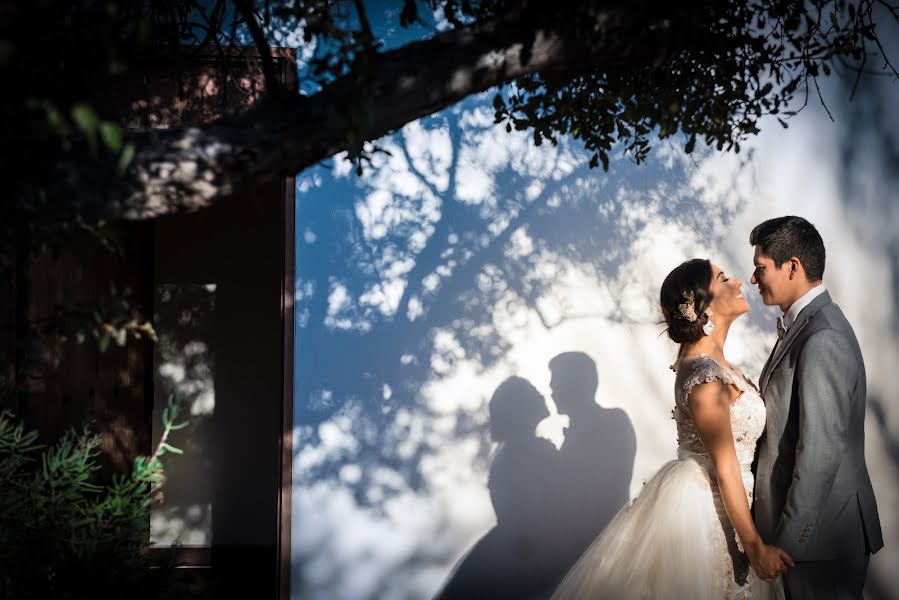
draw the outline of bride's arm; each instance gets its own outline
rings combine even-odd
[[[730,409],[731,401],[727,386],[718,380],[693,386],[688,398],[690,412],[698,434],[715,468],[719,488],[727,514],[757,574],[763,579],[770,581],[786,569],[786,565],[793,566],[792,558],[780,548],[765,544],[759,535],[752,519],[733,440],[730,422]]]

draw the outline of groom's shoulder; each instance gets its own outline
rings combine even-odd
[[[803,333],[805,340],[801,347],[831,346],[845,350],[853,348],[858,349],[858,342],[853,328],[838,305],[834,303],[828,303],[819,310],[810,321],[807,328]]]
[[[824,329],[832,329],[843,334],[855,338],[854,329],[837,303],[829,302],[822,307],[814,316],[811,323],[812,327],[811,332],[818,331]]]

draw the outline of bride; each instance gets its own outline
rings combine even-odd
[[[673,417],[677,424],[678,444],[677,459],[667,463],[647,482],[637,498],[621,510],[575,564],[552,596],[556,600],[594,598],[746,599],[775,594],[775,587],[767,584],[794,563],[782,548],[765,544],[757,532],[750,513],[753,484],[751,468],[757,441],[765,428],[765,406],[755,386],[723,356],[723,347],[731,322],[750,309],[741,292],[741,280],[729,277],[706,259],[692,259],[678,266],[666,277],[659,296],[669,337],[680,345],[677,362],[672,366],[676,373]]]

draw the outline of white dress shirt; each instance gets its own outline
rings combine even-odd
[[[828,290],[823,283],[812,288],[794,302],[789,308],[783,317],[784,325],[787,329],[795,322],[800,312],[816,298]]]

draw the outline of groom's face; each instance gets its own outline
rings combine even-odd
[[[791,293],[792,285],[790,278],[790,263],[786,260],[779,269],[773,260],[763,253],[760,246],[755,246],[754,261],[755,268],[750,282],[756,286],[765,305],[783,305]]]

